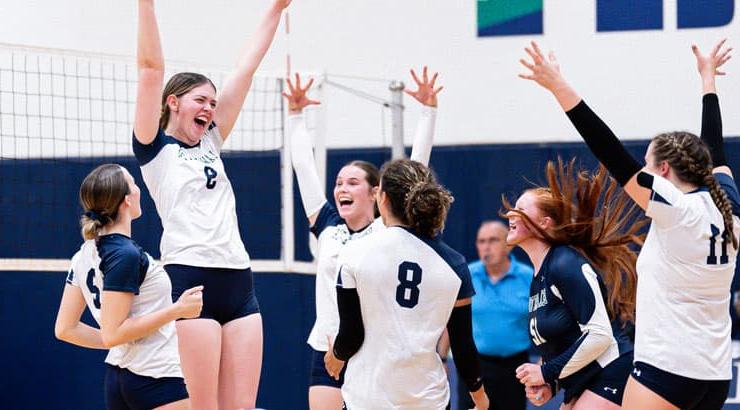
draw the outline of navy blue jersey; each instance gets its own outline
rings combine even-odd
[[[573,248],[566,246],[556,246],[549,251],[530,288],[529,319],[530,335],[533,343],[543,358],[542,373],[547,382],[567,389],[581,387],[595,374],[622,354],[632,350],[632,345],[619,321],[610,322],[606,307],[606,289],[603,282],[586,259]]]

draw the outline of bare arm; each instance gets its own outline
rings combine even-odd
[[[157,135],[161,110],[161,104],[160,100],[163,88],[164,70],[164,61],[156,18],[153,0],[139,0],[139,21],[137,39],[137,60],[138,78],[137,95],[134,124],[134,132],[137,139],[140,143],[147,145],[151,143]]]
[[[275,0],[258,26],[255,36],[241,56],[236,68],[226,81],[219,96],[219,100],[215,116],[215,120],[223,139],[226,140],[232,129],[239,114],[251,85],[254,74],[265,55],[271,44],[278,26],[283,9],[289,5],[292,0]]]
[[[133,341],[147,336],[166,324],[180,318],[190,318],[199,316],[202,306],[202,285],[185,291],[177,302],[163,309],[139,317],[129,317],[134,294],[129,292],[103,291],[101,311],[101,331],[103,343],[108,348]]]
[[[106,349],[102,340],[100,331],[95,328],[81,322],[80,319],[86,306],[85,300],[79,287],[66,283],[57,316],[55,326],[55,335],[57,339],[79,346],[94,349]]]

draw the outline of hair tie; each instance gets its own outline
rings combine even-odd
[[[89,210],[84,213],[85,216],[94,221],[100,222],[102,225],[104,222],[104,217],[100,214],[92,210]]]

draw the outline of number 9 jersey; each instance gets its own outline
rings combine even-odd
[[[347,244],[339,254],[337,288],[354,289],[358,292],[364,330],[364,341],[358,352],[348,360],[342,394],[348,409],[444,409],[449,401],[449,388],[445,371],[436,349],[437,343],[445,329],[456,301],[471,297],[475,294],[464,257],[439,240],[421,237],[402,227],[393,226]]]
[[[644,179],[640,184],[652,190],[646,213],[652,220],[648,234],[637,261],[638,284],[637,291],[635,361],[646,363],[665,371],[689,378],[703,380],[728,380],[732,378],[731,363],[731,322],[729,313],[730,287],[734,273],[737,254],[724,230],[723,219],[706,186],[685,194],[667,180],[658,176]],[[716,180],[725,191],[732,206],[735,236],[740,232],[740,204],[737,189],[732,178],[725,174],[715,174]]]

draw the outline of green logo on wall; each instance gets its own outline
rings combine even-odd
[[[477,18],[478,36],[499,36],[512,35],[539,34],[543,33],[543,0],[477,0]]]

